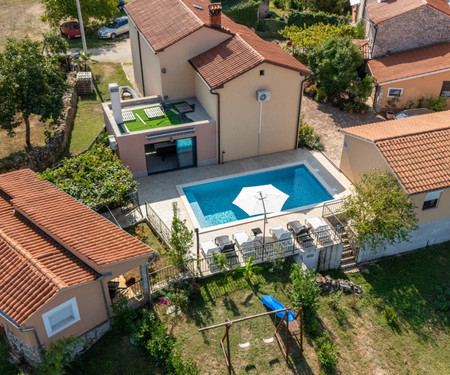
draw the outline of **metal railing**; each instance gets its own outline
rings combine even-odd
[[[114,295],[111,299],[113,303],[119,300],[124,297],[128,300],[129,300],[133,298],[141,299],[143,295],[142,288],[142,280],[139,280],[125,287],[120,287],[116,290]]]
[[[344,213],[345,212],[344,207],[344,199],[339,199],[333,201],[329,203],[324,204],[322,210],[322,217],[326,218],[327,217],[335,215]]]
[[[158,215],[151,207],[149,203],[145,201],[146,215],[147,220],[150,226],[165,244],[166,246],[170,248],[171,231]]]

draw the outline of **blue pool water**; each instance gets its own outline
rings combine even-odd
[[[201,184],[193,186],[183,187],[185,195],[198,221],[201,228],[205,228],[213,226],[249,218],[249,216],[241,209],[232,203],[238,195],[243,187],[263,185],[271,184],[290,196],[283,206],[283,211],[290,209],[297,208],[333,199],[333,198],[314,176],[310,173],[306,166],[302,165],[295,166],[258,173],[231,178],[213,182]]]

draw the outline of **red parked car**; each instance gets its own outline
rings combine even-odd
[[[66,22],[61,25],[60,26],[60,33],[69,39],[69,40],[77,37],[81,37],[81,32],[79,24],[77,21],[69,21],[71,22]]]

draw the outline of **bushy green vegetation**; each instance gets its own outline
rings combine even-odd
[[[315,132],[313,127],[304,122],[304,112],[301,115],[301,121],[299,129],[299,133],[298,146],[300,148],[305,148],[309,150],[314,150],[323,151],[325,147],[321,141],[321,137]]]
[[[98,209],[104,206],[111,208],[119,206],[125,202],[129,194],[133,191],[137,184],[133,179],[131,172],[124,166],[112,150],[106,144],[107,133],[96,142],[91,149],[82,154],[70,159],[65,159],[62,166],[54,170],[48,169],[39,174],[40,178],[47,180],[87,206],[93,209]]]
[[[237,23],[242,24],[246,26],[251,28],[256,26],[257,22],[257,11],[260,4],[260,0],[251,0],[247,2],[242,2],[231,7],[227,10],[225,12],[227,16]]]
[[[6,341],[5,337],[2,335],[0,335],[0,374],[5,375],[14,375],[18,374],[18,371],[17,367],[9,362],[9,355],[10,349],[9,345]]]
[[[301,28],[307,28],[317,24],[330,25],[336,26],[341,25],[348,24],[349,20],[348,16],[345,17],[334,14],[328,14],[323,12],[301,11],[292,11],[289,16],[287,21],[288,26],[297,26]]]

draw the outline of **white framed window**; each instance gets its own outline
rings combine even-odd
[[[70,326],[80,320],[79,310],[77,304],[75,297],[71,299],[41,315],[45,326],[48,337],[50,337]]]
[[[427,193],[426,197],[425,197],[423,205],[422,210],[424,210],[437,207],[442,191],[443,190],[438,190],[440,191],[435,191]]]
[[[394,98],[396,97],[401,98],[403,94],[403,88],[389,88],[388,90],[387,97],[390,98]]]

